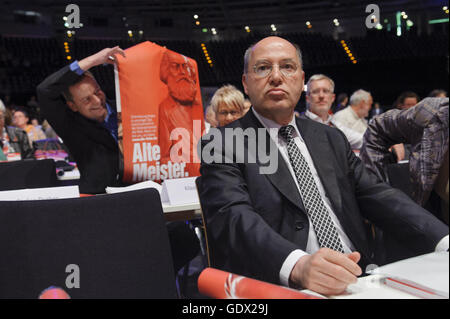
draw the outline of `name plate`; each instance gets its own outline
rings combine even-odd
[[[164,181],[162,186],[161,199],[164,204],[166,203],[170,205],[181,205],[194,204],[199,203],[199,199],[195,182],[196,177],[187,178],[169,179]]]

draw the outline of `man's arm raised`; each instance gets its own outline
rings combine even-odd
[[[126,58],[125,52],[118,46],[111,48],[106,48],[90,56],[83,59],[78,62],[79,67],[84,71],[86,71],[93,67],[103,64],[113,64],[117,62],[116,55],[119,54]]]

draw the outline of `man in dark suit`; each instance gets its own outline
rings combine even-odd
[[[244,58],[243,86],[254,107],[243,117],[222,128],[212,129],[202,140],[202,155],[201,178],[198,183],[200,198],[205,215],[212,256],[213,267],[275,283],[310,289],[325,294],[337,294],[343,292],[349,284],[355,282],[365,266],[373,262],[363,219],[368,219],[383,229],[394,234],[418,254],[448,249],[448,227],[410,200],[405,194],[377,181],[354,154],[345,136],[338,130],[315,122],[294,117],[294,110],[303,89],[304,78],[300,49],[284,39],[269,36],[248,49]],[[277,168],[273,174],[261,174],[265,162],[262,157],[269,151],[269,159],[276,162]],[[226,129],[230,133],[236,132],[233,144],[226,136]],[[236,152],[235,147],[241,143],[245,146]],[[223,140],[220,144],[215,138]],[[213,142],[214,148],[208,147]]]
[[[106,186],[120,186],[121,176],[117,130],[117,115],[115,102],[108,100],[93,76],[88,70],[98,65],[106,63],[110,64],[114,63],[116,53],[125,56],[124,51],[118,47],[104,49],[93,55],[64,67],[46,78],[37,88],[38,99],[43,115],[68,147],[78,166],[81,175],[79,187],[81,193],[93,194],[104,193]]]

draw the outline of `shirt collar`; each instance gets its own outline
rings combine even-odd
[[[112,111],[108,103],[104,103],[106,104],[107,114],[106,119],[105,117],[104,123],[107,123],[108,122],[110,117],[112,113]]]
[[[306,116],[311,119],[317,122],[319,122],[323,124],[329,125],[329,124],[331,120],[331,115],[330,117],[329,113],[326,121],[323,121],[321,117],[320,117],[314,113],[313,113],[308,110],[306,110],[305,115]]]
[[[350,105],[349,107],[348,105],[349,111],[349,113],[352,114],[353,117],[357,120],[361,120],[359,116],[357,114]]]
[[[279,138],[278,131],[283,126],[271,120],[266,118],[257,112],[253,106],[252,110],[257,118],[269,132],[269,134],[274,141],[278,142]],[[291,120],[288,125],[292,125],[295,129],[294,139],[296,137],[301,137],[300,133],[297,126],[295,118],[295,117],[294,113]]]

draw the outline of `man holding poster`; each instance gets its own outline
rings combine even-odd
[[[80,193],[91,194],[105,193],[106,186],[122,186],[123,155],[118,146],[122,133],[118,123],[121,114],[117,110],[115,101],[108,100],[93,76],[88,70],[99,65],[117,63],[119,54],[123,58],[127,57],[121,48],[117,47],[104,49],[95,54],[66,66],[46,78],[36,89],[43,114],[67,146],[75,159],[79,168],[81,177],[79,187]],[[166,223],[171,245],[174,267],[176,272],[190,260],[196,256],[199,250],[198,239],[184,221]],[[116,105],[120,105],[118,100]]]
[[[107,100],[104,93],[89,70],[93,67],[104,64],[114,64],[117,53],[125,58],[125,52],[117,46],[113,48],[106,48],[95,54],[66,66],[46,78],[37,88],[37,93],[43,114],[48,121],[67,146],[78,165],[80,176],[79,188],[81,193],[92,194],[104,193],[107,186],[121,186],[121,155],[118,147],[117,114],[115,101]]]

